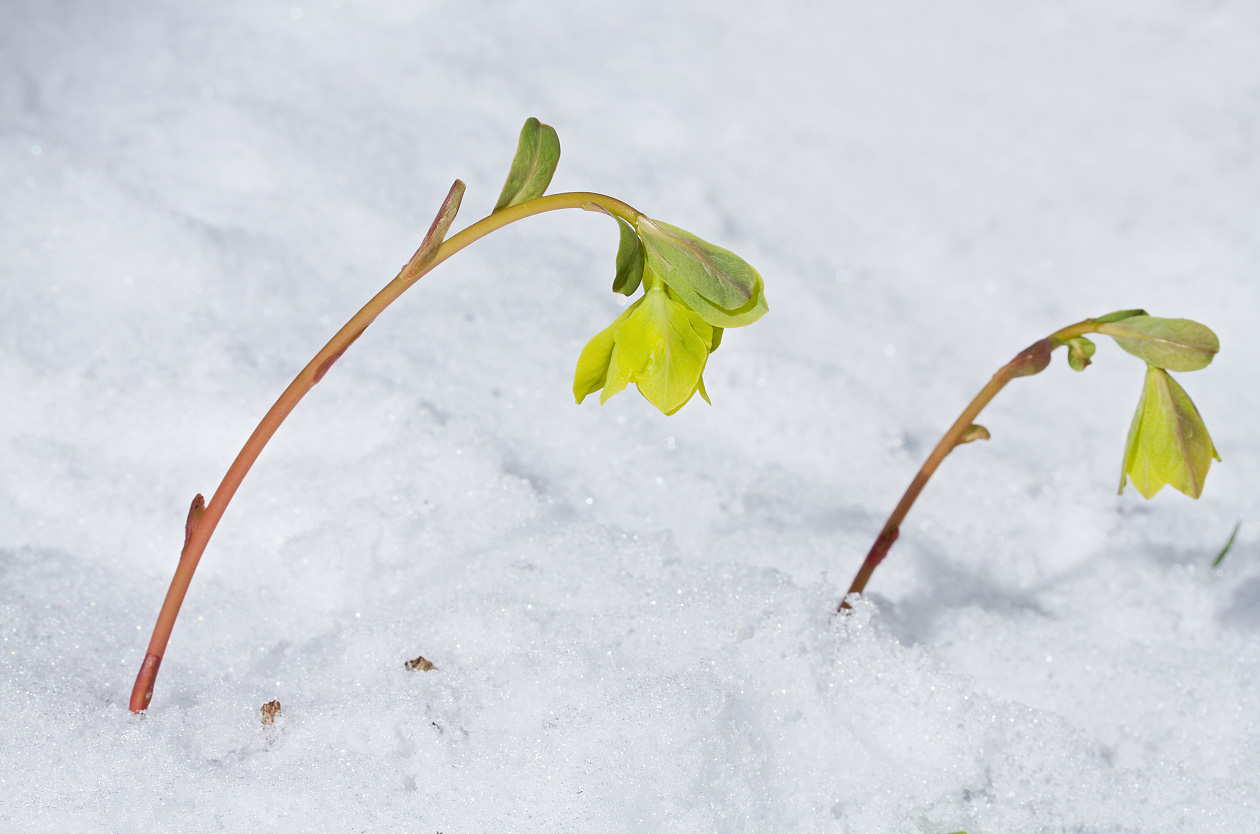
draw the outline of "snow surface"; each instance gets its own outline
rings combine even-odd
[[[3,0],[0,16],[0,810],[2,831],[769,832],[1252,832],[1260,831],[1260,443],[1257,439],[1260,284],[1260,7],[1249,0],[858,2],[436,2],[432,0],[232,0],[210,3]],[[533,218],[478,244],[436,271],[381,317],[285,424],[235,498],[198,571],[145,716],[130,715],[126,700],[176,560],[191,495],[210,492],[265,409],[317,349],[410,256],[454,177],[469,183],[461,225],[492,207],[527,115],[557,126],[565,152],[552,190],[601,190],[744,255],[764,273],[771,314],[728,335],[705,375],[711,399],[665,419],[633,392],[574,407],[570,379],[580,345],[614,317],[615,224],[581,211]],[[938,473],[852,618],[830,614],[878,528],[934,441],[995,368],[1025,345],[1074,320],[1132,306],[1209,323],[1224,345],[1212,368],[1183,376],[1222,452],[1203,497],[1115,495],[1121,449],[1142,379],[1140,363],[1106,342],[1084,375],[1064,363],[1009,388],[983,416],[994,440],[961,449]],[[1239,540],[1218,571],[1208,565],[1239,520]],[[284,713],[265,728],[259,706],[276,697]],[[422,653],[437,669],[411,672],[403,662]]]

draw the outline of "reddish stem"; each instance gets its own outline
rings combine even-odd
[[[202,508],[199,500],[195,500],[187,521],[185,545],[161,609],[130,699],[131,712],[143,712],[151,702],[156,676],[177,617],[200,558],[234,494],[269,440],[304,396],[322,379],[332,365],[384,310],[429,271],[460,250],[493,231],[521,219],[544,212],[568,208],[597,210],[623,218],[633,225],[639,212],[619,200],[595,193],[573,192],[540,197],[500,210],[474,224],[436,246],[435,231],[446,232],[463,191],[463,183],[457,180],[423,243],[398,275],[353,316],[303,368],[265,415],[231,465],[209,503]]]
[[[998,371],[962,412],[929,455],[885,523],[853,580],[837,611],[851,609],[848,599],[850,595],[863,593],[872,574],[884,559],[899,536],[901,524],[931,477],[944,459],[964,440],[964,436],[979,414],[996,395],[1013,379],[1038,373],[1048,365],[1052,351],[1069,339],[1098,329],[1091,319],[1087,319],[1056,332],[1024,349]]]

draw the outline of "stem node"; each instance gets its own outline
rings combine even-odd
[[[192,501],[186,520],[184,545],[181,554],[187,550],[197,524],[204,513],[205,505],[205,500],[203,495],[198,493]]]

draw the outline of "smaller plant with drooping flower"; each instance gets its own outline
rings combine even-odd
[[[246,474],[282,422],[381,312],[436,266],[471,243],[508,224],[547,211],[574,208],[600,212],[615,218],[622,233],[613,289],[630,296],[641,286],[645,292],[610,327],[596,336],[581,354],[573,387],[577,401],[602,387],[601,401],[632,384],[659,410],[671,415],[698,391],[708,400],[701,378],[709,356],[719,346],[724,328],[748,325],[767,311],[761,276],[738,256],[675,227],[651,219],[628,204],[602,194],[578,192],[545,195],[561,154],[556,130],[531,117],[522,128],[510,172],[492,213],[448,239],[447,235],[466,191],[463,183],[456,179],[419,248],[398,275],[345,324],[301,371],[259,423],[207,504],[200,493],[193,500],[186,520],[184,546],[131,695],[130,710],[143,712],[151,702],[155,681],[173,626],[197,565],[218,522]]]
[[[862,594],[872,574],[899,537],[900,526],[937,467],[955,448],[971,441],[990,439],[989,430],[973,421],[983,409],[1010,380],[1040,373],[1049,365],[1053,351],[1065,346],[1070,367],[1078,373],[1090,365],[1097,346],[1085,334],[1096,333],[1109,336],[1125,351],[1143,360],[1147,366],[1143,388],[1125,445],[1120,482],[1121,494],[1129,480],[1144,498],[1152,498],[1167,484],[1196,500],[1201,495],[1212,459],[1220,460],[1197,408],[1170,373],[1205,369],[1219,351],[1219,340],[1208,327],[1190,320],[1153,317],[1135,308],[1072,324],[1029,346],[1004,365],[966,408],[934,448],[882,528],[852,582],[839,610],[849,609],[848,595]]]

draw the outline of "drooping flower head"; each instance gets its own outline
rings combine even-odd
[[[1126,443],[1120,485],[1121,493],[1128,479],[1149,500],[1167,484],[1195,499],[1201,495],[1212,459],[1220,460],[1201,417],[1193,402],[1168,371],[1185,372],[1199,370],[1208,366],[1220,349],[1219,340],[1209,328],[1192,320],[1151,317],[1141,310],[1128,310],[1100,318],[1098,332],[1111,336],[1121,348],[1145,361],[1147,369],[1142,392]]]
[[[622,234],[613,289],[630,296],[641,286],[645,292],[608,327],[591,339],[580,355],[574,379],[574,397],[579,404],[588,395],[602,389],[601,404],[632,382],[646,399],[667,415],[675,413],[698,392],[708,402],[702,377],[709,355],[719,347],[724,329],[753,323],[767,311],[761,276],[741,258],[677,228],[640,216],[634,227],[618,217]]]
[[[1220,460],[1201,417],[1189,396],[1165,369],[1148,366],[1142,394],[1127,438],[1120,487],[1122,493],[1128,478],[1145,498],[1151,498],[1167,484],[1193,498],[1200,497],[1213,458]]]

